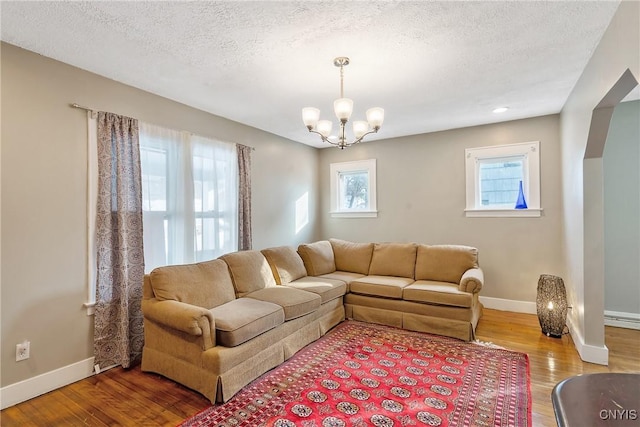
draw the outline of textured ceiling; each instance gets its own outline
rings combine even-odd
[[[349,56],[352,64],[345,68],[345,96],[354,99],[354,119],[363,119],[366,108],[377,106],[385,108],[385,124],[374,140],[555,113],[560,111],[616,10],[619,1],[515,2],[429,2],[425,1],[341,2],[238,2],[0,2],[1,40],[179,102],[313,146],[324,146],[302,126],[300,108],[310,105],[321,109],[323,118],[335,120],[331,104],[339,94],[339,70],[331,64],[335,56]],[[511,109],[499,115],[491,113],[496,106],[507,106]]]

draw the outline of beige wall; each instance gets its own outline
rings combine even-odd
[[[253,214],[254,248],[314,241],[318,234],[315,229],[318,195],[317,150],[250,127],[215,116],[6,44],[2,44],[1,59],[2,122],[1,191],[2,196],[1,285],[1,385],[5,386],[93,357],[92,320],[81,306],[86,300],[86,250],[87,232],[86,209],[86,116],[84,111],[68,107],[74,102],[97,109],[126,115],[159,125],[255,147],[253,154]],[[295,228],[295,202],[305,192],[309,193],[310,223],[296,234]],[[26,339],[31,341],[31,357],[27,361],[15,362],[15,345]]]
[[[535,301],[538,277],[543,273],[563,275],[562,253],[560,248],[561,220],[559,116],[552,115],[541,117],[373,142],[368,142],[343,150],[329,148],[320,150],[321,203],[320,208],[321,235],[356,241],[395,241],[434,244],[465,244],[478,247],[480,262],[485,272],[486,282],[481,295],[488,297],[531,302]],[[544,210],[541,218],[468,218],[464,216],[465,200],[465,148],[524,142],[540,141],[541,163],[541,205]],[[329,214],[329,163],[377,158],[377,193],[379,214],[377,218],[331,218]]]
[[[562,151],[564,223],[563,247],[567,263],[567,276],[565,280],[572,307],[569,322],[572,327],[573,339],[582,359],[599,363],[606,363],[608,354],[604,343],[603,240],[602,169],[602,158],[584,159],[593,110],[621,77],[628,68],[637,81],[640,75],[640,3],[633,1],[623,1],[568,99],[561,113],[561,129]]]

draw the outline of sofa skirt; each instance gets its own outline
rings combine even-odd
[[[401,300],[387,299],[351,294],[347,294],[345,298],[345,317],[351,319],[366,322],[382,324],[409,330],[447,336],[467,341],[475,340],[475,330],[482,313],[483,306],[475,296],[473,305],[469,308],[433,305]]]

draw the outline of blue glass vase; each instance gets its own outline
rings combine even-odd
[[[527,209],[527,204],[524,195],[523,188],[523,184],[521,180],[519,183],[519,190],[518,197],[516,202],[515,209]]]

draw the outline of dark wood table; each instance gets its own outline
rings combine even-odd
[[[595,373],[570,377],[558,383],[552,391],[552,401],[558,426],[563,427],[633,426],[640,426],[640,373]]]

